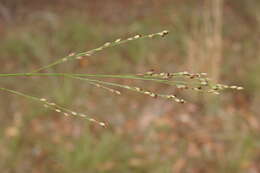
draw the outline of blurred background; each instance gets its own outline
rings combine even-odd
[[[78,118],[60,116],[58,113],[45,109],[42,105],[23,98],[0,91],[0,172],[7,173],[86,173],[131,173],[181,173],[185,172],[200,173],[255,173],[260,172],[260,123],[259,118],[260,88],[260,0],[242,0],[138,0],[134,1],[124,0],[0,0],[0,73],[15,73],[32,71],[72,52],[86,51],[99,46],[106,42],[139,34],[148,34],[168,29],[170,34],[163,38],[140,40],[105,50],[93,56],[63,64],[47,70],[45,72],[93,73],[106,74],[134,74],[154,69],[158,71],[175,72],[183,71],[196,72],[206,72],[216,81],[226,84],[243,86],[245,90],[238,92],[228,91],[219,96],[199,95],[192,92],[180,92],[172,87],[129,80],[114,80],[114,82],[137,86],[159,92],[169,92],[178,93],[189,102],[183,105],[159,99],[155,99],[127,91],[118,96],[80,81],[53,77],[39,77],[1,78],[1,86],[39,97],[43,97],[80,112],[84,112],[108,123],[109,127],[105,129]]]

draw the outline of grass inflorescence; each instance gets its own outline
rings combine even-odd
[[[53,77],[61,77],[84,81],[93,86],[104,89],[112,93],[119,95],[122,93],[119,89],[124,89],[132,91],[141,94],[149,96],[153,98],[160,98],[183,104],[187,101],[174,94],[165,94],[154,92],[142,87],[126,85],[114,82],[110,82],[103,80],[106,78],[119,79],[140,80],[163,84],[172,86],[179,90],[190,90],[199,92],[203,92],[216,94],[220,94],[224,90],[228,89],[241,90],[243,89],[243,87],[237,86],[231,86],[215,83],[209,78],[206,73],[190,73],[185,71],[183,72],[176,72],[172,73],[168,72],[156,72],[155,70],[151,70],[145,73],[120,75],[94,74],[89,74],[83,73],[79,74],[75,73],[46,73],[40,72],[47,69],[66,62],[70,60],[77,60],[94,55],[94,54],[107,48],[113,47],[121,44],[140,39],[149,38],[162,37],[166,36],[169,32],[165,30],[164,31],[152,34],[144,35],[137,34],[135,36],[124,39],[119,38],[114,41],[105,43],[101,46],[97,48],[85,52],[77,53],[71,53],[67,56],[61,58],[47,65],[43,66],[32,72],[26,73],[22,73],[0,74],[0,77],[38,76],[42,77],[46,76]],[[99,125],[106,128],[106,123],[97,120],[85,114],[76,112],[64,107],[50,101],[45,98],[40,98],[32,96],[14,90],[1,87],[0,86],[0,90],[24,97],[31,100],[40,102],[45,107],[62,114],[66,116],[76,116],[84,118],[91,122],[97,123]]]

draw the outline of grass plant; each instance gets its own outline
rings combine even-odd
[[[43,72],[48,69],[66,62],[74,60],[80,60],[84,58],[92,56],[97,53],[105,49],[113,47],[136,40],[148,38],[151,39],[156,39],[156,37],[165,37],[169,33],[167,30],[153,34],[143,35],[138,34],[134,36],[124,39],[119,38],[111,42],[107,42],[99,47],[85,52],[75,53],[71,53],[64,57],[60,58],[53,62],[49,64],[43,66],[31,72],[25,73],[16,73],[0,74],[1,79],[8,77],[8,78],[15,77],[30,77],[34,76],[43,77],[61,77],[65,78],[78,80],[86,82],[92,86],[104,89],[114,94],[121,95],[121,89],[130,90],[137,93],[149,96],[154,98],[158,98],[167,99],[179,103],[185,103],[186,101],[178,96],[174,94],[162,93],[156,93],[147,89],[118,83],[105,81],[104,78],[117,78],[121,79],[138,80],[149,81],[153,82],[172,86],[180,90],[191,90],[197,92],[202,92],[206,93],[219,94],[224,90],[228,89],[241,90],[243,89],[243,87],[237,86],[230,86],[217,83],[213,82],[210,78],[208,78],[206,73],[190,73],[185,71],[183,72],[176,72],[172,73],[168,72],[156,72],[155,70],[151,70],[147,72],[139,74],[128,74],[112,75],[108,74],[66,73],[51,73]],[[24,97],[31,100],[39,102],[47,108],[53,110],[66,116],[78,116],[87,119],[88,121],[96,123],[101,126],[106,127],[106,123],[97,120],[92,116],[81,113],[74,111],[50,101],[45,98],[41,98],[33,96],[14,90],[1,86],[0,90],[13,94]]]

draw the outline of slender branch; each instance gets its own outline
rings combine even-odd
[[[38,69],[33,71],[35,73],[43,70],[57,65],[65,62],[69,60],[80,59],[83,57],[88,56],[90,56],[94,54],[107,48],[113,47],[121,44],[129,42],[135,40],[139,39],[152,38],[159,36],[163,37],[164,36],[169,33],[166,30],[164,31],[152,34],[146,35],[143,36],[138,34],[138,35],[133,36],[123,40],[119,39],[116,40],[112,42],[108,42],[97,48],[93,49],[89,51],[78,53],[73,53],[69,55],[59,59],[49,64]]]
[[[36,97],[30,96],[17,91],[5,88],[1,87],[0,86],[0,90],[6,91],[6,92],[14,94],[20,96],[30,99],[35,101],[39,101],[40,100]]]
[[[187,82],[183,81],[172,81],[160,79],[158,79],[146,76],[147,77],[141,77],[134,75],[115,75],[97,74],[87,74],[83,73],[79,74],[71,73],[16,73],[12,74],[0,74],[0,77],[23,77],[40,76],[59,76],[63,77],[66,76],[83,77],[90,77],[107,78],[113,78],[128,79],[139,80],[152,81],[167,84],[187,84]]]
[[[72,115],[74,116],[78,116],[86,119],[91,122],[97,123],[99,125],[103,127],[106,127],[106,124],[103,122],[97,121],[96,119],[92,118],[89,116],[85,114],[76,112],[59,105],[55,103],[51,102],[44,98],[40,98],[25,94],[14,90],[1,87],[0,86],[0,90],[16,95],[24,97],[28,99],[42,103],[44,106],[59,113],[63,113],[63,115],[68,116]]]

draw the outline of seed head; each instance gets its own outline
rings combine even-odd
[[[169,33],[169,31],[165,30],[163,31],[159,34],[163,37]]]
[[[108,42],[103,45],[106,47],[107,47],[111,45],[111,44],[112,43]]]
[[[120,37],[119,39],[115,40],[115,43],[117,43],[121,41]]]
[[[139,35],[135,35],[134,38],[137,39],[141,37],[141,35],[137,34]]]
[[[103,122],[99,122],[99,126],[100,125],[104,127],[106,127],[106,124]]]
[[[47,100],[48,99],[42,98],[41,97],[40,101],[46,102]]]
[[[245,88],[241,87],[237,87],[237,90],[243,90]]]
[[[69,56],[73,56],[77,53],[72,52],[74,53],[70,53]]]
[[[77,56],[79,57],[76,57],[76,59],[80,60],[84,57],[81,56]]]
[[[57,109],[54,110],[59,113],[61,112],[61,110]]]
[[[77,115],[77,113],[72,111],[71,114],[73,115]]]

